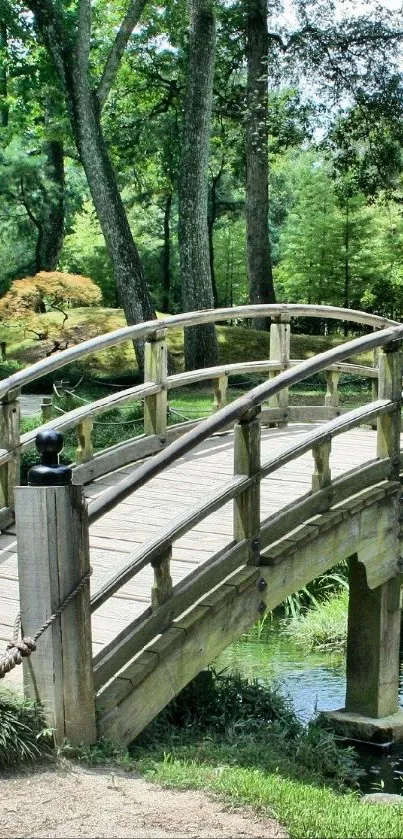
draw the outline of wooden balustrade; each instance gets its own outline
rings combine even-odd
[[[301,363],[290,359],[290,318],[304,315],[338,317],[379,328],[393,322],[371,315],[326,307],[289,305],[253,307],[186,314],[167,320],[125,328],[62,352],[0,382],[0,397],[2,405],[2,428],[0,446],[0,526],[10,518],[1,514],[1,510],[13,510],[13,487],[19,483],[19,454],[33,445],[36,432],[51,426],[62,431],[76,426],[78,441],[76,453],[77,479],[86,482],[127,463],[156,452],[173,438],[187,431],[186,423],[167,430],[167,391],[172,388],[210,379],[213,387],[213,411],[218,412],[225,407],[229,376],[257,372],[271,376]],[[117,344],[129,336],[147,336],[145,347],[145,383],[111,395],[75,409],[51,421],[51,399],[44,396],[41,407],[43,426],[35,431],[19,434],[17,384],[25,384],[50,370],[60,369],[74,358],[79,358],[104,347]],[[168,376],[166,335],[169,327],[222,320],[236,315],[253,317],[258,311],[273,317],[270,336],[270,360],[224,365],[204,370]],[[284,386],[269,397],[270,410],[264,409],[261,415],[263,421],[280,425],[287,421],[304,421],[325,419],[339,413],[338,385],[341,372],[347,372],[372,378],[375,394],[377,369],[361,365],[352,365],[339,359],[336,355],[325,371],[327,386],[323,407],[289,406],[288,386]],[[144,434],[99,453],[94,454],[92,439],[92,427],[95,417],[110,409],[136,399],[144,399]],[[378,346],[373,352],[378,356]]]

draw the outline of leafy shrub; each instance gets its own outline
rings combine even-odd
[[[0,768],[5,768],[37,760],[45,754],[50,752],[52,747],[52,734],[46,726],[45,718],[41,707],[36,703],[24,700],[10,692],[2,691],[0,695]]]

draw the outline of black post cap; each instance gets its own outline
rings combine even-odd
[[[53,429],[49,429],[38,433],[36,437],[36,447],[41,456],[41,463],[31,467],[28,473],[28,483],[32,486],[65,486],[71,484],[72,478],[72,470],[70,466],[59,464],[59,454],[63,448],[63,437],[61,433]]]

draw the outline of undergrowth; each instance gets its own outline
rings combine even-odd
[[[291,777],[303,778],[310,783],[328,783],[339,789],[356,785],[362,774],[352,749],[339,749],[335,737],[318,723],[312,723],[307,729],[297,718],[289,700],[280,694],[278,690],[256,681],[249,681],[238,674],[216,673],[213,669],[201,673],[162,711],[133,744],[132,753],[136,761],[161,761],[167,753],[178,759],[193,760],[203,763],[211,760],[229,765],[235,765],[266,772],[282,772]]]
[[[295,614],[292,620],[284,626],[284,632],[290,636],[292,640],[307,651],[344,650],[346,646],[347,634],[348,592],[347,588],[342,591],[313,604],[308,610],[303,613]]]
[[[52,732],[47,726],[42,709],[38,704],[24,699],[10,691],[2,690],[0,694],[0,768],[4,769],[38,760],[51,752],[53,741]]]

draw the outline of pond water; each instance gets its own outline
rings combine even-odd
[[[216,670],[238,671],[247,679],[258,679],[272,686],[276,683],[282,693],[289,697],[300,720],[306,724],[318,711],[335,710],[344,706],[346,682],[344,656],[336,653],[311,653],[307,654],[281,631],[277,622],[273,621],[260,638],[253,634],[244,637],[227,648],[215,663]],[[360,759],[367,773],[366,777],[361,785],[362,791],[369,791],[383,784],[384,791],[403,794],[403,747],[394,747],[393,753],[381,755],[369,752],[360,754]],[[401,664],[400,693],[400,703],[403,707],[403,658]]]

